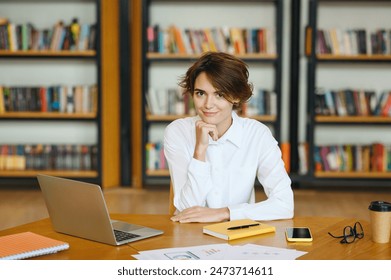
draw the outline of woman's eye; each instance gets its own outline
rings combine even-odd
[[[216,96],[220,98],[221,98],[225,95],[222,93],[217,93]]]
[[[202,92],[198,91],[194,93],[198,96],[202,96],[205,94]]]

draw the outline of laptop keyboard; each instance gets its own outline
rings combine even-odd
[[[127,232],[120,231],[118,230],[114,230],[115,237],[117,242],[122,242],[120,241],[129,240],[138,237],[140,237],[140,235],[134,234]]]

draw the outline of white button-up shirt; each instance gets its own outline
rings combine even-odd
[[[239,117],[234,111],[232,114],[233,122],[231,126],[223,136],[214,142],[210,137],[205,162],[193,158],[196,141],[195,131],[195,124],[199,117],[191,117],[175,120],[166,127],[164,138],[164,150],[169,168],[174,191],[174,205],[180,211],[193,206],[202,206],[212,208],[228,207],[230,211],[230,220],[247,218],[257,220],[268,220],[292,218],[294,209],[293,194],[291,187],[291,181],[285,169],[278,143],[272,135],[268,127],[256,120]],[[256,176],[262,186],[268,198],[264,201],[255,203],[254,185]]]

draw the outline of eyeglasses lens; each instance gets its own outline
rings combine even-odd
[[[364,237],[364,233],[361,223],[357,222],[354,227],[355,231],[355,233],[356,237],[360,239]]]
[[[355,239],[355,233],[352,227],[350,226],[346,226],[344,229],[344,241],[347,243],[352,243]]]

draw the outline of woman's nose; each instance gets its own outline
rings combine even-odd
[[[208,95],[206,99],[205,98],[205,103],[204,105],[206,109],[208,109],[213,108],[214,104],[214,99],[213,95]]]

